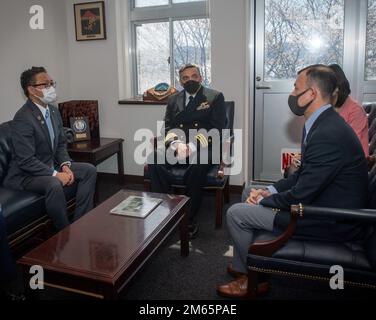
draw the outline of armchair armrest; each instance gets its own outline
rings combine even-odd
[[[270,257],[278,250],[291,238],[295,231],[298,218],[300,215],[300,206],[291,206],[290,215],[291,217],[290,222],[285,232],[275,239],[270,241],[257,242],[250,245],[248,253],[257,255],[261,256]]]
[[[363,223],[376,223],[376,210],[366,209],[360,209],[356,210],[335,208],[331,208],[308,206],[304,206],[301,204],[297,205],[292,205],[290,213],[291,215],[291,220],[285,232],[275,239],[270,241],[261,242],[257,242],[250,245],[248,253],[268,257],[270,257],[286,243],[291,238],[295,231],[298,218],[302,218],[323,220],[355,221]]]
[[[376,155],[371,155],[367,157],[368,169],[370,172],[373,167],[376,161]]]
[[[299,211],[299,215],[303,218],[314,220],[333,220],[342,221],[347,220],[356,221],[362,223],[376,223],[376,210],[368,209],[351,209],[329,208],[322,207],[306,206],[300,205],[295,208]]]
[[[222,140],[222,155],[226,157],[226,161],[225,162],[222,158],[218,171],[218,178],[223,178],[224,176],[224,171],[225,167],[229,167],[232,165],[230,164],[229,164],[231,157],[232,149],[234,141],[234,136],[233,134],[227,137]]]

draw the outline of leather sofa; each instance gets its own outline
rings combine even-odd
[[[2,208],[2,213],[5,217],[7,228],[8,239],[11,247],[15,248],[29,240],[39,239],[41,235],[46,235],[46,232],[53,230],[51,221],[46,214],[44,202],[44,196],[29,192],[17,190],[12,190],[3,186],[3,181],[7,173],[10,161],[12,157],[12,147],[10,126],[11,121],[0,124],[0,204]],[[74,197],[76,187],[73,186],[65,189],[66,196],[68,203],[68,212],[73,212],[75,201]]]

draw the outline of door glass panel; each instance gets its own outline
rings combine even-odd
[[[368,0],[368,9],[367,30],[366,51],[366,55],[365,80],[376,80],[376,0]]]
[[[265,47],[264,80],[290,80],[295,79],[297,72],[304,67],[310,65],[319,63],[324,64],[337,63],[342,65],[343,61],[344,41],[344,0],[265,0]]]

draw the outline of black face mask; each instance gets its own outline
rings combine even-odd
[[[190,80],[183,84],[184,89],[190,94],[195,94],[199,89],[201,85],[200,82],[192,80]]]
[[[309,107],[312,104],[313,100],[304,106],[299,106],[298,101],[299,98],[307,92],[307,91],[311,89],[309,87],[308,89],[296,96],[290,95],[288,99],[288,104],[291,110],[295,115],[299,116],[303,116],[305,112]]]

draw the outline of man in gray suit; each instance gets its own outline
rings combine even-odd
[[[10,168],[4,182],[5,187],[34,192],[45,195],[45,202],[47,213],[58,230],[65,228],[69,223],[66,210],[67,206],[64,192],[64,188],[77,184],[76,197],[76,208],[74,218],[76,220],[92,209],[96,180],[96,168],[90,164],[84,163],[73,163],[67,152],[65,135],[63,129],[62,120],[57,108],[50,104],[56,101],[55,83],[43,67],[34,67],[23,72],[21,76],[21,86],[28,100],[25,104],[16,114],[11,124],[13,152]]]

